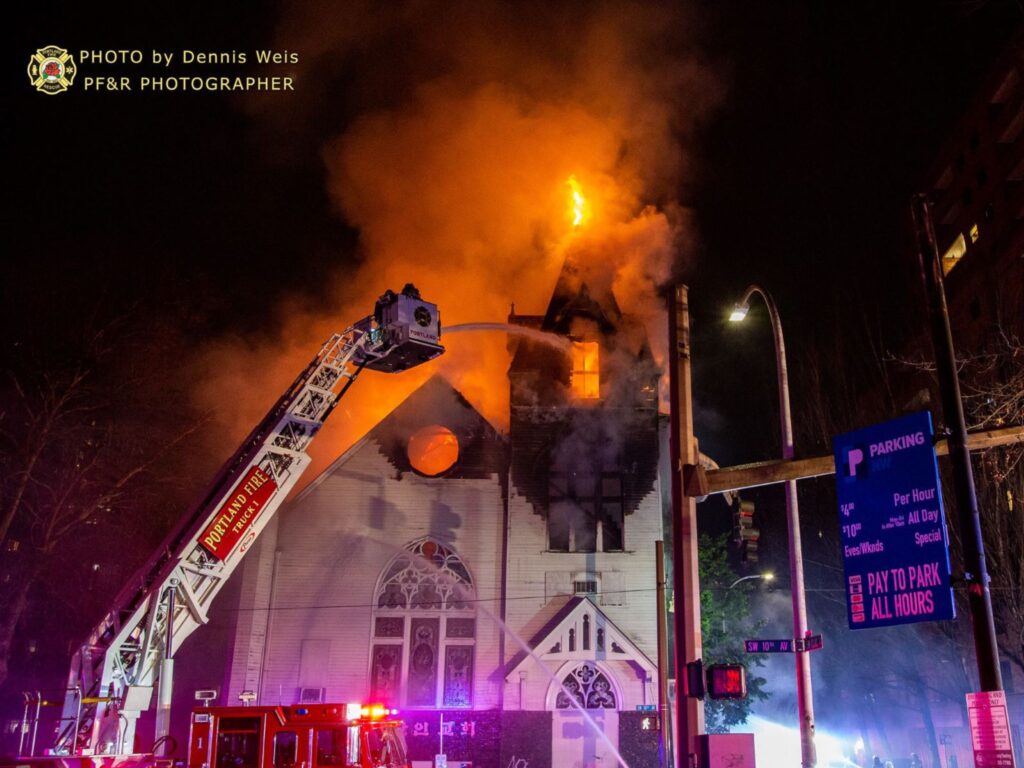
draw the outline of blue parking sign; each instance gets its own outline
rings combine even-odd
[[[833,438],[841,538],[844,560],[849,625],[852,630],[955,618],[955,610],[950,580],[948,539],[934,446],[931,414],[927,410]]]

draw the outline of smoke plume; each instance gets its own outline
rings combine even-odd
[[[350,254],[340,254],[333,306],[310,309],[289,301],[279,306],[280,332],[259,342],[224,338],[206,347],[199,368],[199,400],[244,433],[329,335],[372,311],[374,300],[383,290],[414,282],[425,299],[439,304],[443,324],[504,321],[514,301],[518,313],[542,314],[566,257],[605,274],[623,311],[652,320],[660,309],[654,291],[692,250],[693,228],[677,198],[692,169],[688,150],[696,127],[718,100],[717,82],[698,58],[694,15],[674,3],[411,2],[384,4],[300,2],[285,6],[276,44],[300,53],[298,84],[340,82],[340,89],[310,88],[304,99],[323,98],[322,92],[341,93],[351,107],[343,125],[321,127],[322,152],[328,192],[340,216],[360,233],[357,268]],[[462,333],[442,339],[449,351],[438,361],[396,376],[368,372],[343,400],[314,450],[320,466],[352,443],[434,372],[443,373],[497,428],[508,426],[507,342],[501,333]],[[248,104],[251,113],[283,130],[308,114],[301,103],[283,113],[268,100]],[[574,202],[569,179],[574,178],[585,203]]]

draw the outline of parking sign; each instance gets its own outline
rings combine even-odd
[[[844,558],[849,628],[860,629],[955,618],[955,610],[950,582],[948,539],[934,447],[931,414],[921,412],[834,437],[833,441],[842,548]]]

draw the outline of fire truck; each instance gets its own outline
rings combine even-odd
[[[357,703],[283,706],[237,706],[199,707],[193,710],[185,766],[189,768],[410,768],[402,721],[396,717],[398,711],[378,704],[368,706]],[[12,761],[0,758],[0,765],[12,768],[172,768],[178,761],[149,754],[64,756],[52,755],[20,757]]]
[[[75,768],[108,768],[155,764],[153,755],[133,754],[138,716],[155,705],[155,745],[168,744],[175,652],[189,635],[205,623],[212,601],[310,464],[307,449],[325,420],[364,369],[396,374],[442,355],[440,319],[437,306],[423,300],[411,283],[398,293],[388,290],[376,301],[374,312],[328,340],[216,474],[213,481],[152,556],[115,598],[114,604],[73,656],[66,689],[56,702],[62,707],[52,748],[36,749],[44,707],[54,703],[41,694],[26,694],[17,766],[34,756]],[[378,768],[406,765],[399,722],[374,708],[356,718],[345,706],[205,708],[193,715],[189,768],[281,768],[290,765]],[[278,734],[282,740],[294,739],[291,762],[278,757]],[[321,760],[320,734],[331,741]]]
[[[217,707],[197,709],[192,713],[187,768],[408,768],[407,751],[400,720],[396,719],[397,711],[378,705],[364,706],[358,703],[301,706]]]

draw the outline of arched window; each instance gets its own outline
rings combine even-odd
[[[595,665],[585,662],[574,668],[562,681],[562,689],[558,691],[555,702],[555,709],[566,709],[580,707],[587,709],[617,709],[615,692],[610,681]]]
[[[375,593],[371,665],[371,697],[387,704],[402,704],[406,706],[428,706],[467,707],[472,705],[472,693],[476,621],[473,584],[468,570],[455,552],[432,539],[424,538],[411,543],[383,571]]]

